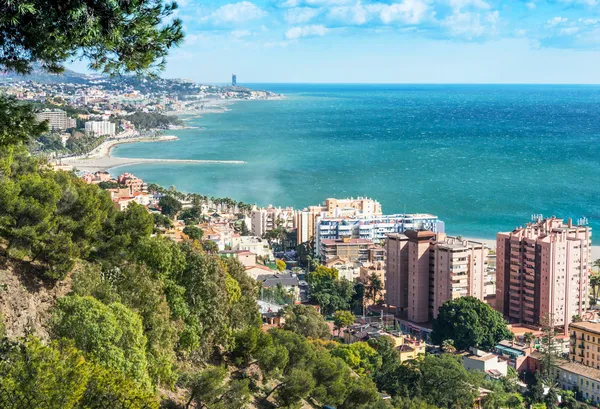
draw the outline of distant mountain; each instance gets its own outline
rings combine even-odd
[[[87,83],[95,78],[98,78],[102,76],[96,74],[92,75],[80,73],[67,69],[61,74],[52,74],[45,71],[40,67],[36,65],[31,73],[32,74],[22,75],[12,71],[8,71],[0,72],[0,79],[6,81],[6,80],[21,81],[33,81],[43,83],[58,83],[62,82],[81,83]]]

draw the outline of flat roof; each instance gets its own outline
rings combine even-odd
[[[600,323],[596,322],[579,322],[575,323],[571,323],[569,329],[573,328],[574,329],[578,329],[596,333],[600,334]]]

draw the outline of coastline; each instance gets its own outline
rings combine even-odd
[[[60,159],[60,165],[88,172],[107,171],[112,168],[143,163],[186,163],[209,164],[245,164],[245,161],[233,160],[204,160],[182,159],[163,159],[131,158],[115,157],[111,156],[111,152],[114,147],[120,144],[151,142],[166,142],[178,140],[177,136],[171,135],[162,135],[158,137],[131,137],[112,139],[104,142],[87,155]]]

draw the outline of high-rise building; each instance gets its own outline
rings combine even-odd
[[[85,123],[85,133],[92,133],[97,136],[114,136],[116,132],[116,124],[109,121],[89,121]]]
[[[41,121],[47,120],[50,130],[64,130],[76,127],[76,120],[68,117],[66,112],[62,110],[56,109],[52,110],[46,109],[36,114],[38,120]]]
[[[443,233],[436,234],[430,231],[407,230],[404,234],[396,233],[388,235],[386,242],[386,303],[396,308],[400,316],[416,323],[421,323],[429,321],[437,316],[439,308],[446,301],[464,296],[472,296],[484,301],[484,277],[488,250],[483,243],[447,236]]]
[[[237,78],[236,74],[232,74],[232,86],[236,86],[237,84]]]
[[[552,217],[535,221],[512,231],[497,234],[496,287],[496,308],[511,322],[537,325],[549,320],[556,326],[563,326],[566,334],[568,326],[574,315],[583,316],[588,306],[588,277],[590,265],[591,228],[584,225],[574,226],[570,218],[566,224],[562,220]]]

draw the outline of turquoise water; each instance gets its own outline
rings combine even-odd
[[[118,146],[113,152],[114,156],[156,158],[245,160],[245,165],[197,164],[147,164],[122,167],[111,172],[130,171],[147,181],[212,196],[225,196],[251,203],[301,207],[322,202],[326,197],[369,196],[380,200],[385,212],[427,212],[439,215],[449,233],[486,238],[526,223],[533,213],[578,219],[585,215],[593,228],[600,228],[600,86],[445,85],[345,85],[257,84],[252,87],[285,93],[287,99],[275,101],[251,101],[235,103],[229,112],[190,119],[188,124],[202,128],[173,131],[179,141],[164,143],[144,143]]]

